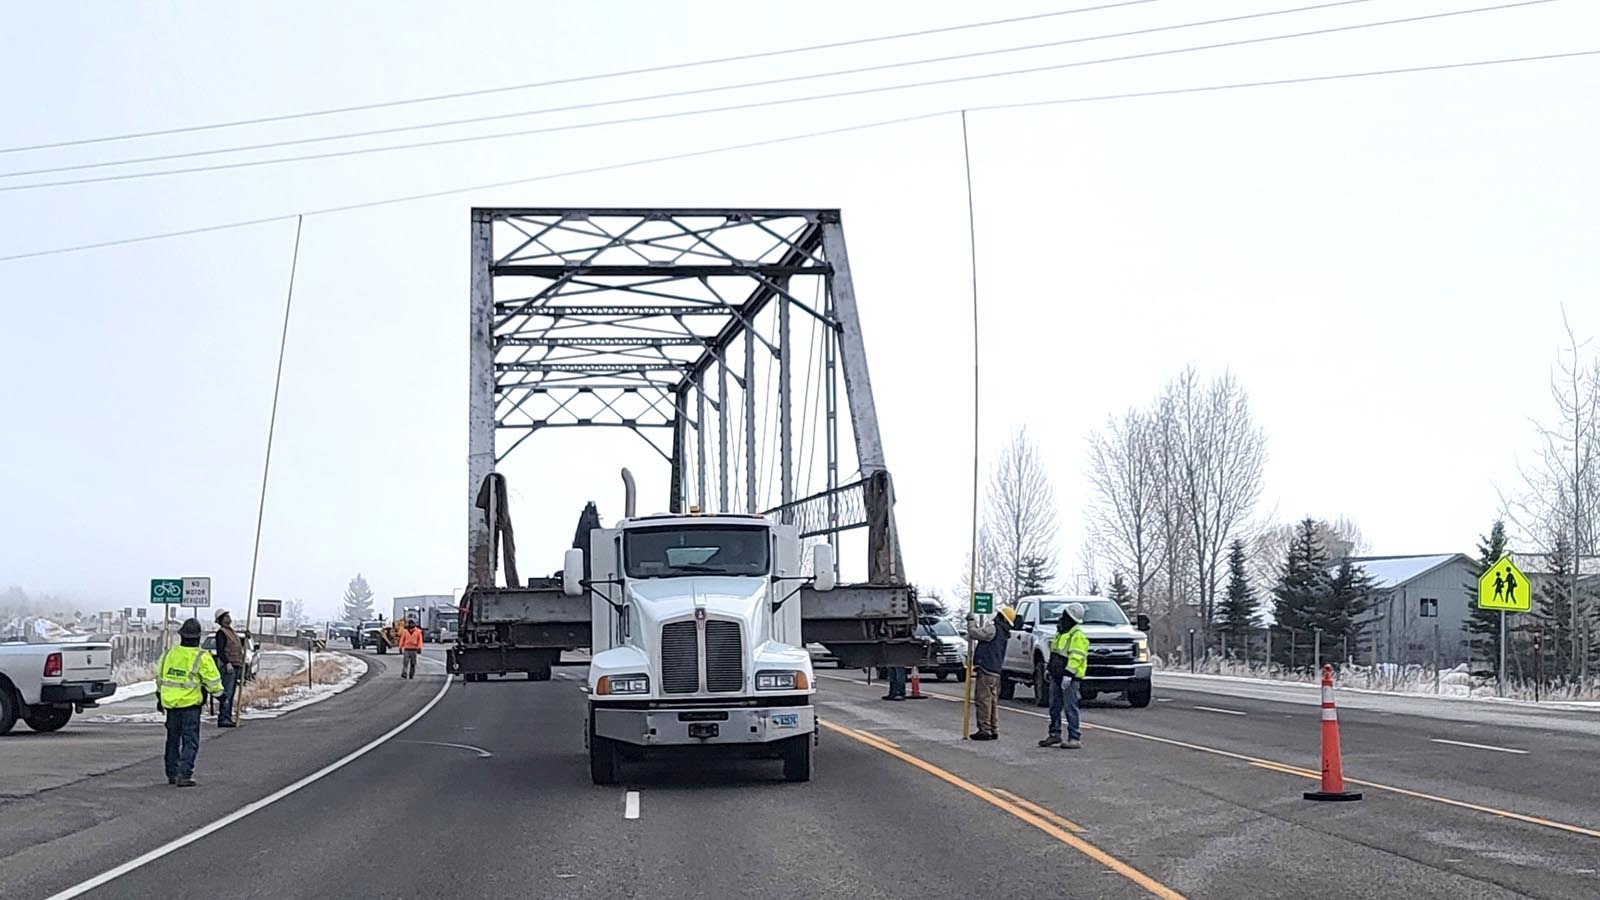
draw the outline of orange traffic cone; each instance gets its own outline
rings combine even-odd
[[[1304,799],[1319,801],[1358,801],[1362,799],[1362,793],[1345,790],[1343,778],[1339,731],[1333,692],[1333,673],[1331,665],[1324,665],[1321,692],[1321,724],[1322,770],[1320,790],[1303,792]]]
[[[920,689],[920,676],[918,667],[912,667],[910,679],[910,691],[906,698],[910,700],[926,699],[928,697],[922,693]]]

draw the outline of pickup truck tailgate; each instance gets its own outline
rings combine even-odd
[[[112,646],[107,643],[61,644],[63,670],[61,681],[65,683],[86,682],[106,682],[112,680]]]

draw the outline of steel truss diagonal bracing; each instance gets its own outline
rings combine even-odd
[[[840,215],[837,210],[480,208],[472,210],[470,497],[498,464],[544,429],[624,428],[640,436],[670,467],[670,510],[762,514],[799,527],[804,537],[837,543],[842,532],[866,528],[868,581],[881,584],[904,582],[893,515],[893,492],[883,452]],[[470,583],[489,584],[493,576],[492,546],[483,511],[471,502],[469,512]]]

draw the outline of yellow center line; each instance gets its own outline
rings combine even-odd
[[[872,732],[862,729],[855,729],[859,734],[867,736],[878,742],[886,745],[890,747],[898,748],[899,745]]]
[[[1022,807],[1076,834],[1085,833],[1086,829],[1070,821],[1048,809],[1003,789],[997,788],[989,788],[991,792],[999,795],[1013,803]]]
[[[1417,799],[1426,800],[1450,806],[1593,838],[1600,838],[1600,831],[1572,824],[1371,781],[1345,777],[1347,783]],[[1159,743],[1240,761],[1287,774],[1320,778],[1320,772],[1266,759],[1220,749],[1099,724],[1084,722],[1082,727],[1127,737]],[[1041,718],[1048,718],[1048,714],[1006,706],[1008,711]],[[926,695],[950,702],[961,702],[960,698],[925,690]],[[853,680],[834,676],[818,676],[849,683]]]
[[[1019,806],[1012,805],[989,791],[918,757],[849,728],[827,721],[819,721],[819,725],[895,757],[1012,815],[1074,849],[1139,886],[1154,896],[1169,900],[1186,900],[1182,895],[1106,852],[1062,826]]]

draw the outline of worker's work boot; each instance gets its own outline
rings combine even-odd
[[[1069,750],[1074,749],[1081,749],[1081,742],[1077,739],[1070,739],[1061,744],[1061,749],[1065,749]]]
[[[176,785],[179,787],[193,787],[198,784],[191,778],[181,778],[176,781]]]
[[[1043,747],[1050,747],[1062,745],[1062,740],[1059,735],[1050,735],[1038,742],[1038,746]]]

